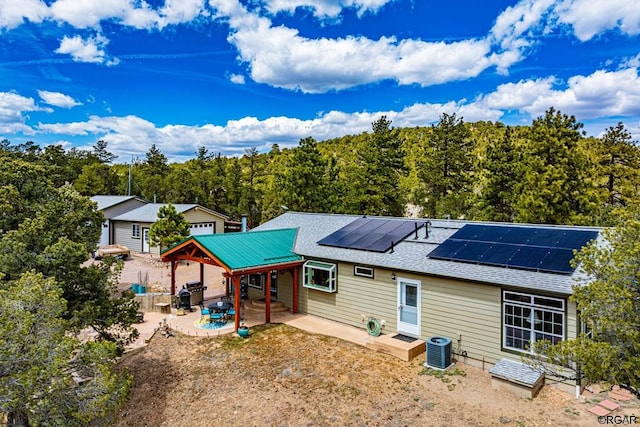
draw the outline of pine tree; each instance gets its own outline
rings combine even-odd
[[[473,148],[474,144],[470,132],[464,123],[463,118],[457,118],[455,114],[450,115],[443,112],[437,125],[432,125],[431,132],[427,141],[427,147],[425,155],[419,162],[419,176],[424,185],[425,194],[420,197],[419,204],[424,207],[427,215],[433,217],[451,216],[455,218],[467,215],[468,208],[471,200],[471,178],[473,170]]]
[[[640,149],[636,142],[632,142],[632,136],[625,128],[623,123],[619,122],[616,127],[609,127],[605,135],[601,138],[595,148],[598,159],[599,172],[603,178],[601,185],[605,193],[605,208],[615,208],[625,206],[639,194],[640,168]]]
[[[406,205],[406,199],[400,191],[400,177],[406,175],[407,169],[400,139],[396,130],[391,127],[392,122],[382,115],[378,120],[372,123],[372,133],[366,136],[357,146],[357,156],[354,170],[348,174],[349,184],[350,185],[347,196],[347,210],[353,213],[373,215],[403,216]]]
[[[181,212],[178,212],[172,204],[160,207],[158,214],[158,220],[149,228],[149,238],[152,244],[160,247],[161,250],[167,248],[176,243],[189,237],[190,233],[190,224]]]
[[[517,197],[517,188],[522,176],[521,153],[514,142],[513,129],[507,126],[502,137],[493,141],[487,146],[485,159],[482,163],[482,174],[485,179],[478,198],[479,209],[481,219],[493,221],[513,221],[515,214],[515,201]]]
[[[576,121],[575,116],[568,116],[550,108],[545,115],[534,120],[525,145],[523,161],[528,167],[524,175],[516,208],[516,220],[520,222],[559,224],[590,224],[597,205],[597,199],[593,183],[589,160],[580,145],[582,124]]]
[[[626,387],[640,397],[640,302],[640,210],[627,211],[620,219],[618,227],[604,230],[606,245],[589,244],[576,257],[576,262],[585,272],[584,279],[575,285],[571,299],[576,302],[580,319],[587,327],[589,334],[581,334],[578,338],[564,341],[552,346],[549,342],[536,343],[535,351],[541,355],[537,363],[569,379],[581,379],[584,385],[598,382]],[[559,365],[562,370],[552,368]]]
[[[308,137],[300,140],[299,145],[292,152],[284,171],[278,175],[277,180],[282,192],[282,203],[291,210],[302,212],[325,212],[329,210],[328,201],[327,163],[318,150],[315,139]]]

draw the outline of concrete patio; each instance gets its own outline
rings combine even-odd
[[[314,316],[303,314],[294,314],[289,311],[277,311],[271,313],[271,324],[283,323],[308,332],[330,336],[338,338],[380,351],[395,355],[393,351],[380,350],[380,345],[389,341],[389,336],[385,335],[378,337],[370,336],[364,328],[358,328]],[[199,326],[201,315],[198,307],[192,307],[193,311],[186,311],[184,315],[178,315],[177,310],[173,307],[170,314],[157,312],[144,312],[144,322],[135,325],[141,336],[127,349],[131,351],[143,347],[165,321],[171,329],[185,335],[203,337],[214,337],[234,333],[234,322],[230,321],[223,327],[215,329],[206,329]],[[241,317],[244,321],[245,325],[249,327],[264,324],[264,312],[249,310],[243,310]],[[407,345],[401,341],[394,343],[400,348]],[[216,301],[220,297],[215,297],[205,302],[205,307],[209,302]],[[405,356],[398,356],[404,360]],[[411,357],[418,356],[412,353]]]

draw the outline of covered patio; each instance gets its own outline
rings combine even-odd
[[[297,229],[279,229],[262,231],[192,236],[161,253],[162,262],[171,262],[171,295],[176,295],[176,272],[180,261],[192,261],[200,264],[200,283],[205,284],[204,265],[207,264],[221,267],[224,271],[223,275],[227,280],[226,295],[233,297],[233,304],[236,315],[234,329],[237,333],[240,326],[241,300],[241,278],[250,274],[266,273],[266,283],[264,287],[265,309],[265,323],[271,323],[271,272],[290,271],[292,279],[292,291],[291,312],[298,313],[298,268],[304,261],[301,257],[293,252]]]

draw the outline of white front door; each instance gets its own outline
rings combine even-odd
[[[99,246],[102,246],[110,244],[109,240],[110,234],[109,222],[108,220],[102,224],[102,228]]]
[[[149,253],[150,251],[149,229],[150,228],[143,228],[142,231],[143,237],[142,248],[142,252],[145,253]]]
[[[419,337],[420,333],[421,282],[416,280],[407,279],[399,277],[397,278],[398,294],[398,308],[397,329],[399,333]]]

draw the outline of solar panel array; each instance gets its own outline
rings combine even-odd
[[[570,264],[574,249],[578,250],[591,240],[597,238],[597,231],[521,226],[505,226],[466,224],[429,254],[429,258],[473,263],[561,274],[570,274],[575,270]]]
[[[363,217],[357,219],[331,234],[318,241],[318,245],[363,250],[378,252],[385,252],[390,249],[393,245],[406,238],[413,233],[416,233],[418,229],[425,225],[424,221],[400,220],[394,219],[372,218]]]

